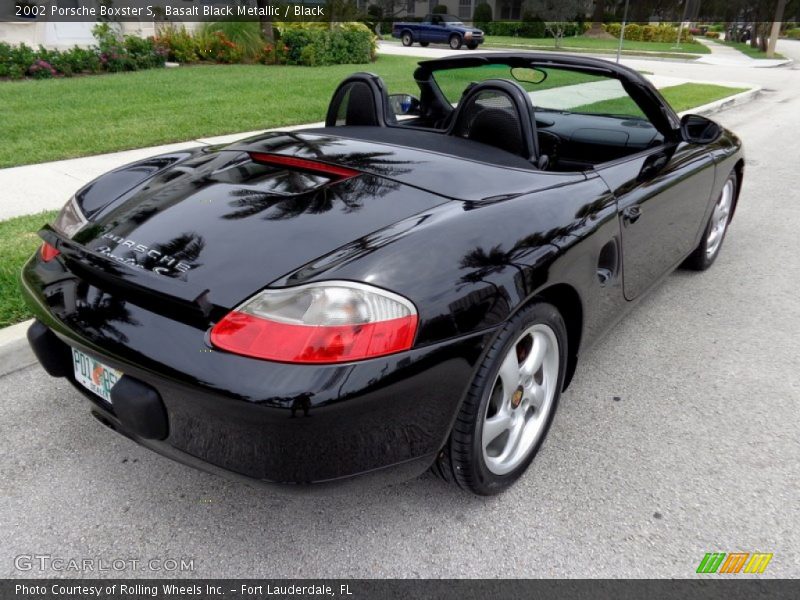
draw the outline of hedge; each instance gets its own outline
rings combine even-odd
[[[473,15],[473,24],[484,31],[488,30],[493,19],[492,9],[490,5],[485,2],[481,2],[475,7]]]
[[[144,39],[133,36],[118,37],[108,34],[107,25],[103,25],[98,38],[99,46],[89,49],[77,47],[63,51],[46,49],[41,45],[36,50],[24,44],[13,46],[0,41],[0,78],[21,79],[27,77],[39,79],[105,72],[131,71],[162,67],[167,53],[156,46],[152,38]]]
[[[785,34],[787,38],[800,40],[800,28],[794,28],[786,31]]]
[[[679,29],[671,25],[640,25],[636,23],[626,24],[624,39],[631,41],[659,42],[676,43]],[[604,29],[614,37],[618,38],[620,34],[621,24],[617,23],[604,24]],[[684,29],[680,42],[690,44],[697,43],[689,31]]]
[[[548,27],[548,23],[540,20],[527,20],[525,21],[517,21],[511,22],[499,21],[488,23],[485,32],[487,35],[521,37],[526,38],[538,38],[553,37],[551,31]],[[575,22],[563,23],[563,36],[570,37],[581,35],[587,31],[592,26],[589,24],[583,24]]]
[[[127,71],[163,67],[166,61],[193,63],[204,61],[219,63],[247,63],[311,65],[352,64],[368,63],[375,58],[376,37],[364,24],[356,22],[337,23],[337,29],[331,30],[328,23],[275,23],[276,34],[279,38],[276,44],[259,44],[252,34],[258,31],[257,22],[241,23],[209,23],[192,34],[182,26],[168,25],[160,28],[156,36],[149,38],[122,36],[107,23],[99,24],[92,30],[98,45],[88,49],[76,47],[67,51],[48,50],[41,46],[35,50],[24,44],[15,47],[0,41],[0,79],[47,78],[106,72]]]

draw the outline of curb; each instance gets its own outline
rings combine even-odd
[[[36,363],[36,359],[28,343],[26,335],[27,330],[34,320],[29,320],[4,328],[0,329],[0,377],[25,368]]]
[[[693,114],[705,116],[719,112],[754,101],[760,95],[763,90],[762,86],[756,86],[744,92],[704,105],[679,113],[679,117],[688,114]]]

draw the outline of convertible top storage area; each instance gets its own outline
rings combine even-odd
[[[422,150],[499,166],[530,170],[536,170],[534,165],[520,156],[495,147],[459,137],[445,135],[443,131],[424,130],[410,127],[378,127],[360,126],[343,129],[335,127],[308,130],[306,132],[340,136],[349,138]]]

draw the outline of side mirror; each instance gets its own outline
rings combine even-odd
[[[395,115],[406,115],[411,116],[420,114],[420,100],[409,94],[391,94],[389,97],[389,103],[392,110]]]
[[[689,143],[700,144],[708,144],[717,140],[722,133],[722,127],[715,122],[702,116],[689,114],[685,116],[681,119],[681,135],[683,140]]]

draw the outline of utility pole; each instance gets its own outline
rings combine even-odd
[[[620,62],[626,25],[628,13],[629,1],[630,0],[626,0],[625,4],[624,11],[623,19],[621,27],[620,36],[617,54],[616,61],[619,65]]]
[[[778,38],[780,34],[781,23],[782,21],[787,0],[778,0],[776,11],[773,22],[767,50],[767,58],[773,58],[775,54],[775,50]]]
[[[679,25],[679,29],[678,33],[676,47],[675,45],[674,49],[680,49],[680,44],[682,36],[682,33],[688,10],[690,2],[690,0],[685,0],[684,9],[682,19]]]

